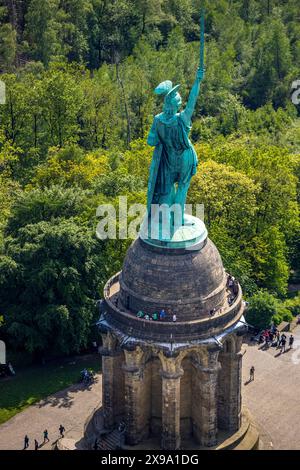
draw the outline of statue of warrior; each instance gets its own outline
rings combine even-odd
[[[163,112],[155,117],[148,139],[148,145],[155,147],[153,158],[150,170],[150,175],[148,189],[148,213],[150,217],[152,204],[172,206],[175,204],[181,205],[182,221],[184,226],[184,209],[191,179],[195,174],[197,170],[198,160],[195,150],[189,138],[189,134],[192,126],[191,121],[196,104],[200,91],[201,83],[204,77],[204,68],[199,67],[197,74],[196,79],[191,91],[186,108],[181,113],[182,100],[178,90],[180,85],[173,86],[172,81],[165,81],[158,86],[155,91],[156,94],[165,96]]]

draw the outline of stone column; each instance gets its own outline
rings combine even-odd
[[[167,358],[161,354],[160,356],[162,364],[162,369],[161,373],[162,379],[162,441],[161,445],[163,450],[179,450],[181,442],[180,429],[180,383],[183,372],[181,368],[181,363],[182,357],[179,355],[173,358]]]
[[[217,359],[218,353],[212,353],[208,352],[207,360],[200,363],[195,361],[194,365],[197,371],[197,375],[194,382],[195,386],[194,391],[196,399],[193,407],[194,409],[193,415],[194,421],[194,432],[201,445],[208,447],[216,445],[217,441],[218,424],[217,423],[217,389],[219,366]]]
[[[116,341],[114,337],[109,333],[105,334],[107,335],[102,335],[103,343],[103,347],[101,348],[102,362],[102,375],[103,379],[102,390],[102,398],[104,421],[104,427],[109,430],[113,428],[115,423],[114,422],[114,376],[115,360],[116,356],[121,352],[116,350]]]
[[[176,374],[170,376],[168,373],[164,372],[162,374],[162,449],[167,450],[176,450],[180,448],[181,439],[180,436],[180,381],[182,373],[178,375]]]
[[[103,384],[102,383],[103,393],[102,391],[103,398],[104,425],[105,429],[112,429],[114,426],[114,389],[113,385],[114,367],[114,357],[112,353],[108,353],[106,354],[102,353],[102,370]]]
[[[219,422],[222,429],[234,432],[238,431],[241,425],[241,381],[242,359],[243,356],[241,352],[224,352],[220,356],[221,367],[219,385],[220,389],[219,394]]]
[[[235,354],[230,357],[230,363],[231,387],[229,396],[228,419],[228,429],[233,432],[237,432],[241,425],[241,382],[242,360],[243,355],[240,351],[239,353]]]
[[[125,351],[126,363],[123,367],[125,378],[125,412],[126,434],[126,443],[130,445],[135,445],[145,438],[147,423],[145,417],[147,414],[143,408],[142,397],[144,390],[143,391],[144,384],[143,380],[144,376],[144,363],[143,359],[144,353],[140,348],[137,348],[132,351]]]

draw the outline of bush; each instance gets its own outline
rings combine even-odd
[[[291,315],[295,316],[300,315],[300,295],[298,295],[298,296],[292,299],[289,299],[284,302],[284,305],[286,309],[288,309],[291,314]]]
[[[263,329],[269,327],[272,321],[277,326],[283,321],[289,322],[293,321],[293,316],[292,311],[296,311],[298,307],[298,303],[293,301],[297,299],[299,303],[299,298],[294,299],[283,302],[267,292],[261,291],[249,299],[249,306],[246,317],[247,320],[250,324],[259,329]]]
[[[276,316],[280,317],[281,319],[281,321],[292,322],[293,320],[293,316],[289,309],[287,309],[283,304],[278,306],[278,312]]]
[[[246,318],[247,322],[251,325],[261,330],[262,329],[269,327],[273,319],[276,315],[278,310],[278,300],[272,295],[265,291],[261,291],[250,298],[249,303],[249,307],[247,311]]]
[[[272,320],[276,327],[277,326],[282,322],[282,317],[278,314],[277,314],[273,316]]]

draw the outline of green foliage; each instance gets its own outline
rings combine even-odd
[[[256,108],[270,101],[276,106],[283,105],[290,83],[286,80],[291,71],[292,61],[290,43],[285,26],[281,18],[279,11],[277,11],[272,18],[268,17],[263,23],[254,49],[252,69],[251,77],[249,81],[248,95],[246,99]]]
[[[268,288],[271,292],[285,295],[287,291],[287,287],[289,276],[289,267],[286,253],[287,249],[285,243],[283,234],[275,227],[268,227],[270,228],[252,239],[251,244],[246,250],[251,259],[255,278],[259,286]]]
[[[99,179],[98,184],[94,185],[94,190],[101,193],[110,198],[114,198],[117,196],[121,196],[124,194],[131,193],[144,189],[141,180],[137,176],[125,173],[121,171],[116,170],[116,171],[103,177]]]
[[[292,299],[287,299],[284,303],[284,307],[289,310],[289,311],[294,317],[300,315],[300,295],[298,295],[294,298]]]
[[[42,352],[46,351],[66,353],[77,352],[86,347],[91,324],[95,310],[95,301],[98,285],[100,280],[97,271],[97,265],[96,242],[89,230],[78,226],[74,219],[64,220],[48,222],[44,222],[28,225],[20,229],[15,237],[9,237],[6,241],[4,253],[0,261],[1,278],[0,285],[1,308],[4,313],[7,332],[17,348],[23,347],[30,352]]]
[[[7,223],[6,232],[7,236],[18,236],[19,230],[29,225],[33,225],[45,221],[55,223],[55,219],[65,219],[79,217],[84,209],[85,203],[87,197],[87,193],[77,188],[65,188],[58,186],[53,186],[50,188],[36,189],[29,192],[24,191],[15,201],[11,210],[11,215]]]
[[[259,329],[263,329],[269,327],[273,321],[278,326],[282,321],[289,322],[293,322],[293,313],[299,309],[299,300],[293,303],[293,304],[288,301],[283,302],[266,291],[260,291],[249,299],[249,308],[247,309],[246,318],[251,325]]]
[[[249,324],[259,329],[269,327],[274,317],[277,318],[278,312],[278,302],[276,298],[267,292],[261,291],[256,294],[250,298],[249,305],[246,316],[246,319]]]
[[[16,51],[16,32],[13,28],[11,24],[8,23],[0,25],[0,68],[4,71],[8,71],[12,69],[15,61]]]
[[[57,148],[50,148],[48,157],[45,163],[37,167],[36,172],[32,180],[32,184],[27,186],[30,188],[33,186],[44,187],[49,187],[55,184],[59,184],[63,186],[79,186],[83,188],[88,188],[95,179],[101,175],[105,175],[108,171],[109,167],[107,157],[101,152],[96,152],[85,154],[81,148],[75,145],[71,145],[61,149]]]

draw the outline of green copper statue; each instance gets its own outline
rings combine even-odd
[[[155,117],[148,139],[148,145],[155,147],[150,173],[148,188],[148,214],[151,215],[151,207],[153,204],[160,205],[164,204],[170,207],[176,204],[180,205],[182,213],[182,222],[184,225],[184,209],[191,179],[196,173],[198,163],[198,159],[194,148],[189,138],[189,134],[191,130],[191,121],[200,91],[201,83],[204,77],[204,16],[202,16],[200,66],[198,69],[196,79],[191,91],[186,108],[181,113],[182,100],[178,90],[180,85],[173,86],[172,81],[166,81],[162,83],[156,88],[155,93],[164,96],[164,105],[163,112]]]

